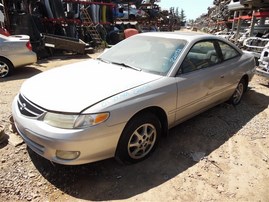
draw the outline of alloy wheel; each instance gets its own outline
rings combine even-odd
[[[7,64],[1,61],[0,62],[0,77],[4,77],[8,75],[9,71],[9,68]]]
[[[244,84],[241,82],[240,82],[237,87],[233,96],[233,103],[235,104],[239,103],[241,99],[244,92]]]
[[[145,157],[152,149],[155,144],[155,143],[157,136],[157,132],[155,127],[151,124],[143,124],[134,131],[130,138],[128,145],[128,152],[130,157],[134,159],[139,159]]]

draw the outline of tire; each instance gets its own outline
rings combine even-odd
[[[238,105],[241,101],[243,94],[246,92],[248,84],[246,80],[247,79],[242,78],[238,84],[235,90],[235,91],[229,101],[232,105]]]
[[[128,164],[135,163],[139,162],[147,158],[155,149],[161,134],[161,124],[158,118],[154,114],[150,113],[141,114],[131,119],[127,124],[122,133],[119,141],[117,147],[115,157],[118,161],[124,164]]]
[[[12,74],[14,70],[14,67],[12,63],[8,60],[4,58],[0,58],[0,78],[3,78],[8,76]]]

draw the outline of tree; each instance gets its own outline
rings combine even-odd
[[[183,9],[181,9],[180,18],[182,22],[185,21],[186,21],[186,17],[185,12]]]
[[[171,7],[170,10],[170,14],[173,15],[174,15],[175,11],[174,13],[175,8],[173,7]]]
[[[175,11],[175,16],[180,17],[179,15],[179,11],[178,6]]]

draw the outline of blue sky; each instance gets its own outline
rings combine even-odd
[[[173,7],[177,8],[177,6],[180,12],[182,8],[184,10],[187,20],[193,19],[194,20],[202,14],[207,13],[207,8],[213,5],[213,0],[161,0],[161,2],[157,4],[164,10]]]

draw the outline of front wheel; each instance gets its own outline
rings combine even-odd
[[[247,81],[245,79],[241,79],[237,86],[235,91],[229,101],[230,101],[230,103],[234,105],[238,105],[240,102],[244,93],[247,89]]]
[[[115,156],[117,160],[125,164],[135,163],[143,160],[149,156],[155,148],[161,133],[161,125],[159,120],[154,114],[150,113],[142,114],[135,117],[128,123],[123,131],[118,144]]]

